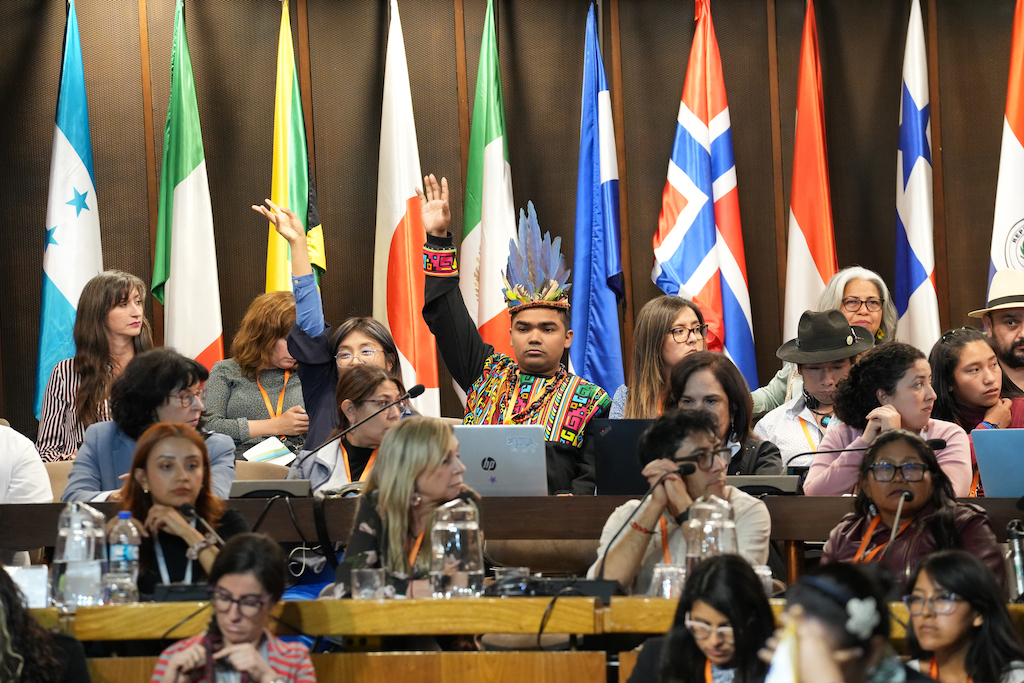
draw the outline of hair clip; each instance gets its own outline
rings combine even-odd
[[[852,598],[846,603],[846,610],[849,617],[845,625],[847,631],[862,641],[869,640],[880,620],[875,599],[870,596],[864,599]]]

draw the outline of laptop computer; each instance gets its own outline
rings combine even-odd
[[[1005,498],[1017,498],[1024,494],[1024,471],[1022,455],[1024,451],[1024,429],[975,429],[970,434],[974,447],[974,451],[986,497]]]
[[[594,443],[597,495],[643,495],[648,489],[647,479],[641,475],[641,469],[637,455],[637,445],[641,435],[653,421],[648,419],[594,419],[587,425],[587,432],[593,439]]]
[[[482,496],[499,496],[518,497],[547,495],[547,465],[545,451],[545,428],[540,425],[460,425],[454,427],[454,434],[459,443],[460,458],[467,469],[463,476],[463,482]]]

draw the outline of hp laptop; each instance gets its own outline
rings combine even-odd
[[[545,428],[539,425],[461,425],[454,427],[454,434],[459,443],[460,458],[467,469],[463,476],[464,482],[482,496],[499,496],[518,497],[547,495],[547,468],[545,450]]]

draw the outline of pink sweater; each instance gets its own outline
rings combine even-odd
[[[858,472],[864,453],[863,449],[839,453],[817,453],[810,468],[804,486],[805,495],[836,496],[852,493],[858,482]],[[946,441],[947,447],[935,453],[940,466],[950,480],[957,497],[968,497],[972,476],[971,455],[969,438],[964,430],[954,423],[932,419],[920,435],[925,439],[942,439]],[[843,423],[838,423],[828,428],[818,450],[866,448],[869,444],[863,439],[863,432]]]

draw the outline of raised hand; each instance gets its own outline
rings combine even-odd
[[[279,206],[269,199],[265,199],[265,205],[252,205],[252,209],[262,215],[275,226],[276,231],[290,244],[297,242],[305,243],[305,233],[300,218],[292,211]]]
[[[439,184],[433,173],[424,177],[424,190],[415,189],[420,202],[422,220],[426,234],[440,237],[446,237],[451,219],[447,178],[443,177]]]

